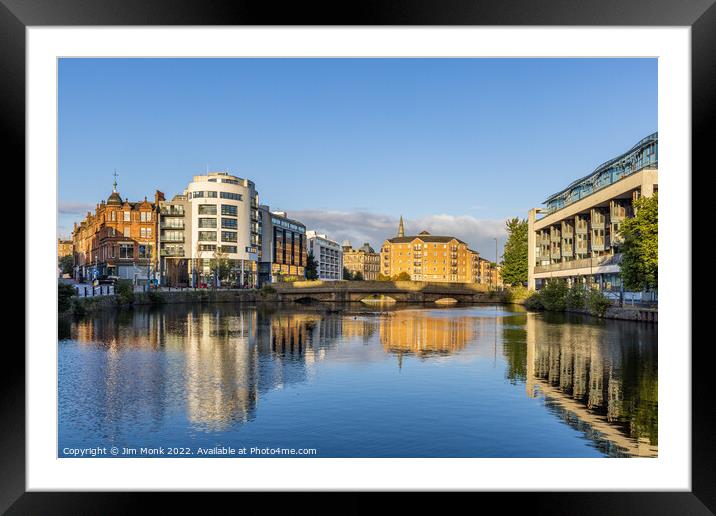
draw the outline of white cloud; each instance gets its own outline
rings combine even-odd
[[[331,238],[341,243],[348,239],[355,248],[368,241],[377,251],[385,239],[391,238],[397,234],[398,218],[392,216],[361,211],[348,212],[309,210],[289,210],[288,215],[306,225],[307,229],[325,233]],[[494,238],[498,237],[500,255],[506,238],[505,220],[480,219],[467,215],[457,215],[437,214],[412,220],[404,219],[406,234],[416,234],[424,230],[436,235],[454,236],[464,241],[473,249],[480,252],[482,256],[488,259],[494,259],[495,245]]]
[[[96,206],[94,204],[86,203],[74,202],[60,201],[59,203],[58,210],[60,214],[85,215],[87,211],[94,211]]]

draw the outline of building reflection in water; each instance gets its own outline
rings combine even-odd
[[[569,321],[581,316],[549,314],[526,314],[524,364],[511,364],[509,371],[524,371],[527,394],[532,397],[543,395],[549,408],[567,423],[584,432],[607,454],[613,456],[656,456],[658,451],[658,398],[656,329],[652,324],[589,320]],[[521,354],[506,353],[508,361],[521,362]],[[510,337],[505,337],[506,350]]]
[[[84,346],[102,346],[107,352],[100,354],[106,362],[99,372],[104,378],[103,392],[92,394],[104,398],[95,402],[96,406],[106,407],[107,413],[100,418],[106,421],[139,421],[150,412],[158,424],[166,415],[167,399],[185,399],[187,420],[199,430],[218,431],[253,419],[259,395],[309,379],[315,363],[323,359],[328,348],[335,345],[343,330],[342,317],[335,315],[258,310],[237,310],[220,306],[207,309],[190,310],[168,306],[159,310],[136,310],[113,314],[99,314],[72,324],[71,333],[75,340]],[[154,360],[144,357],[139,368],[131,354],[137,351],[164,351],[170,360]],[[87,371],[87,375],[98,375],[96,371]],[[357,326],[350,325],[355,334]]]
[[[413,354],[423,358],[435,355],[444,355],[456,352],[466,347],[469,342],[474,338],[474,318],[466,317],[436,317],[429,312],[421,311],[406,310],[393,312],[390,316],[382,317],[380,323],[380,340],[385,351],[402,357],[403,354]]]
[[[61,405],[61,416],[76,421],[109,438],[127,433],[126,426],[149,424],[158,429],[171,418],[184,415],[195,432],[219,432],[254,419],[260,398],[272,391],[311,380],[318,363],[332,356],[346,360],[348,348],[355,350],[353,359],[370,361],[386,352],[397,357],[399,367],[405,355],[425,360],[469,351],[466,355],[492,359],[493,351],[504,359],[506,380],[515,385],[525,385],[529,397],[544,396],[546,409],[583,434],[604,453],[611,456],[656,456],[658,443],[656,327],[647,324],[603,321],[550,314],[515,313],[498,317],[475,316],[468,312],[401,309],[351,315],[298,308],[289,310],[258,308],[240,309],[219,305],[196,308],[172,305],[156,310],[135,310],[116,313],[101,313],[60,328],[62,338],[71,338],[86,350],[80,358],[68,352],[60,363],[76,381],[61,383],[60,398],[80,401]],[[182,407],[186,414],[176,415],[176,407]],[[335,353],[339,342],[343,356]]]

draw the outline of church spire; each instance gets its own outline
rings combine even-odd
[[[118,175],[116,169],[115,169],[113,174],[114,178],[113,187],[113,192],[116,193],[117,191],[117,177]]]
[[[400,219],[398,231],[398,237],[403,237],[405,236],[403,219],[401,214]]]

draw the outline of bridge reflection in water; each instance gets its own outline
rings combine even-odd
[[[60,338],[70,338],[80,349],[69,348],[60,361],[60,437],[77,432],[89,435],[99,432],[108,439],[119,438],[138,426],[159,429],[176,420],[181,409],[192,432],[227,433],[256,419],[259,402],[267,393],[314,380],[323,362],[335,364],[370,364],[384,362],[387,354],[400,367],[408,356],[427,362],[439,357],[465,356],[465,365],[473,358],[504,366],[505,380],[521,390],[523,384],[528,397],[543,399],[548,412],[583,434],[605,456],[656,456],[658,440],[656,328],[649,324],[595,321],[590,318],[493,311],[486,308],[450,309],[398,308],[331,310],[295,307],[290,310],[217,306],[198,308],[167,306],[157,310],[135,310],[117,314],[105,313],[82,319],[60,330]],[[371,383],[371,370],[366,369],[362,382]],[[470,396],[478,399],[486,393],[474,392]]]

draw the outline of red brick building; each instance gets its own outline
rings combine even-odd
[[[90,280],[103,275],[117,276],[124,279],[129,279],[142,283],[156,276],[158,260],[158,210],[159,202],[164,200],[164,194],[157,190],[152,203],[145,197],[143,201],[131,202],[122,198],[116,190],[116,182],[113,191],[107,200],[98,204],[94,213],[88,212],[84,220],[74,226],[72,235],[75,263],[75,278],[81,281]]]

